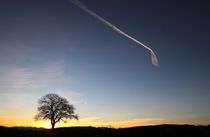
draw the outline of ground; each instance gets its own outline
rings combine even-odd
[[[53,130],[40,128],[17,127],[7,128],[9,127],[0,127],[0,136],[3,137],[70,137],[68,136],[75,137],[88,137],[86,136],[95,137],[147,137],[209,137],[210,135],[210,126],[203,126],[183,125],[160,125],[156,126],[144,126],[140,127],[124,128],[119,129],[107,128],[82,127],[80,127],[58,128]]]

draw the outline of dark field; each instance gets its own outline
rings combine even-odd
[[[0,136],[3,137],[210,137],[210,126],[201,126],[181,125],[160,125],[156,126],[144,126],[140,127],[124,128],[119,129],[107,128],[82,127],[80,127],[58,128],[53,130],[47,129],[35,128],[13,127],[10,128],[6,127],[0,127]]]

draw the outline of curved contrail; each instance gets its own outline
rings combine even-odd
[[[142,46],[148,50],[150,51],[151,55],[151,63],[156,66],[158,67],[159,65],[157,57],[153,50],[149,47],[145,45],[145,44],[134,38],[117,27],[97,14],[91,10],[81,2],[78,0],[69,0],[69,1],[77,6],[82,10],[90,15],[94,17],[100,21],[104,24],[108,26],[114,30],[115,31],[133,41]]]

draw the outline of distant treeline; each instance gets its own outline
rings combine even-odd
[[[113,128],[106,128],[84,127],[78,127],[58,128],[53,130],[40,128],[17,127],[6,127],[0,126],[0,136],[3,137],[210,137],[210,125],[208,126],[203,126],[183,125],[160,125],[156,126],[146,126],[127,128],[121,128],[117,129]]]

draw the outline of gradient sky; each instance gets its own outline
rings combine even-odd
[[[48,126],[48,122],[34,122],[33,118],[37,111],[37,102],[40,97],[48,93],[57,93],[61,96],[65,97],[77,108],[76,111],[80,116],[80,120],[58,125],[59,126],[113,126],[118,127],[144,125],[172,123],[173,124],[210,124],[210,30],[210,4],[208,0],[103,0],[80,0],[92,10],[129,34],[148,45],[156,52],[160,63],[160,69],[150,63],[150,53],[142,47],[117,33],[66,0],[0,0],[0,103],[0,125],[11,126]]]

